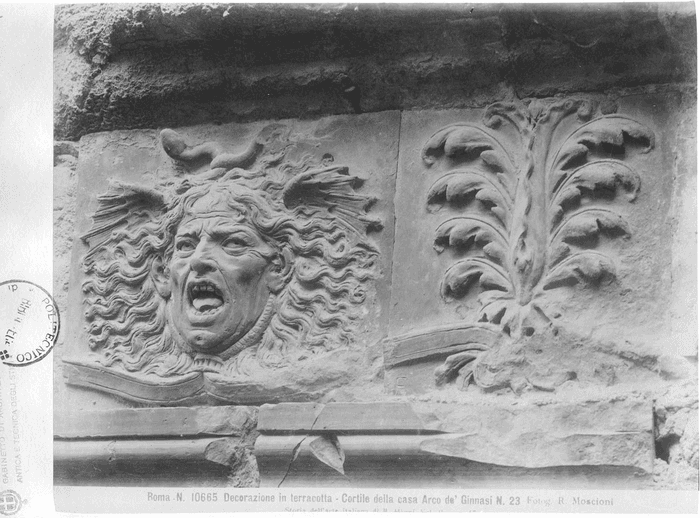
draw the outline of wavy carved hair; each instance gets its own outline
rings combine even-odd
[[[378,253],[363,233],[357,232],[323,207],[303,204],[290,208],[285,205],[282,194],[289,180],[288,168],[275,168],[260,175],[235,169],[215,178],[190,178],[171,188],[165,212],[152,207],[132,210],[127,227],[114,232],[84,264],[88,279],[84,284],[85,310],[90,347],[101,354],[101,363],[108,366],[121,365],[125,370],[162,375],[184,374],[190,370],[193,360],[178,343],[179,337],[167,323],[167,302],[158,295],[152,273],[155,268],[167,268],[173,253],[175,235],[181,222],[196,201],[210,195],[219,207],[222,199],[231,211],[255,229],[263,240],[278,252],[285,248],[291,251],[294,258],[288,282],[276,296],[273,316],[258,345],[245,350],[225,363],[224,368],[229,374],[246,373],[252,365],[281,364],[293,358],[351,344],[353,325],[362,314],[368,294],[368,282],[376,277]]]

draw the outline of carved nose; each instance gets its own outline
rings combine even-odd
[[[204,273],[210,271],[214,269],[215,265],[207,249],[201,246],[201,243],[195,252],[192,257],[190,263],[191,269],[197,273]]]

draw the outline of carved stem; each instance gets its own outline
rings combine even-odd
[[[524,173],[520,176],[514,212],[514,257],[515,275],[517,279],[517,299],[520,306],[525,306],[532,300],[535,290],[544,275],[549,253],[548,216],[547,206],[548,196],[547,159],[551,144],[553,134],[560,122],[578,106],[574,103],[554,104],[529,128],[524,132],[528,140]]]
[[[540,222],[543,218],[543,203],[539,194],[543,187],[542,182],[542,171],[538,164],[535,145],[536,141],[536,133],[527,128],[524,132],[528,143],[525,158],[525,165],[519,177],[514,208],[513,224],[511,233],[513,246],[512,253],[516,286],[516,297],[519,304],[524,307],[531,301],[533,294],[533,289],[541,277],[544,263],[542,249],[543,242]]]

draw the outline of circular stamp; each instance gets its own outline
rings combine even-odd
[[[23,502],[19,494],[14,491],[10,490],[5,490],[0,492],[0,514],[8,516],[16,514],[21,508],[23,503],[27,502],[25,501]]]
[[[47,356],[55,344],[59,331],[59,314],[53,299],[49,293],[41,287],[33,283],[22,280],[10,280],[0,283],[0,361],[6,365],[17,366],[23,366],[35,363]]]

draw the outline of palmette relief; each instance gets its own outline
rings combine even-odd
[[[219,145],[210,143],[189,147],[178,134],[168,129],[162,132],[163,147],[177,161],[211,160],[210,170],[150,187],[113,182],[109,192],[99,197],[93,228],[82,239],[90,246],[83,263],[87,279],[83,284],[85,325],[91,350],[98,354],[100,364],[111,369],[167,377],[207,371],[235,379],[244,378],[252,367],[274,368],[305,359],[320,352],[352,346],[353,332],[378,273],[377,252],[366,232],[381,229],[381,223],[367,213],[374,200],[354,190],[363,182],[327,157],[321,161],[306,155],[299,159],[287,160],[288,146],[282,145],[269,153],[260,137],[241,155],[224,155]],[[273,131],[268,140],[282,138]]]
[[[611,243],[632,237],[632,230],[626,220],[623,204],[634,202],[642,185],[639,174],[625,162],[631,154],[648,153],[654,148],[654,132],[638,122],[589,100],[571,99],[526,104],[495,103],[485,110],[482,124],[455,124],[442,128],[427,141],[421,155],[427,168],[441,172],[427,193],[427,210],[445,215],[435,231],[433,247],[438,255],[449,251],[454,260],[443,276],[439,291],[446,302],[477,295],[480,322],[503,332],[502,344],[476,343],[449,357],[434,371],[437,385],[458,377],[468,384],[472,381],[486,390],[515,382],[508,373],[498,380],[506,348],[518,349],[517,343],[532,342],[553,343],[562,339],[556,320],[562,312],[551,299],[550,292],[559,288],[585,287],[595,289],[616,279],[616,261]],[[551,363],[561,363],[555,386],[578,376],[573,368],[566,369],[558,358]],[[519,375],[526,377],[529,366],[525,360]],[[542,390],[553,390],[551,383],[541,383]],[[579,361],[571,354],[568,362],[575,366]],[[533,346],[540,355],[547,346]],[[559,357],[569,356],[562,347]]]

